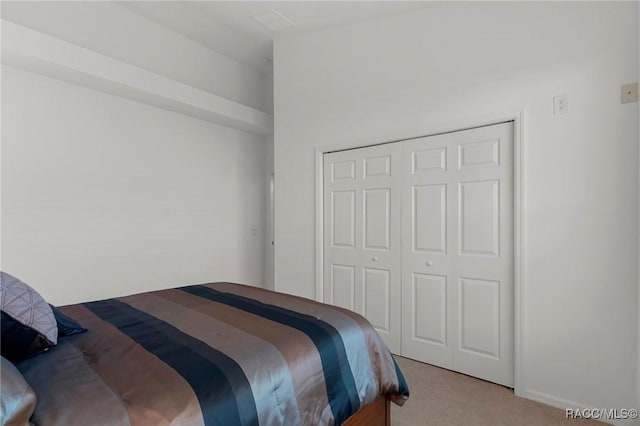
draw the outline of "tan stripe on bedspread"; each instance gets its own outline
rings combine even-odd
[[[204,425],[201,409],[196,396],[189,384],[174,370],[145,350],[109,323],[103,321],[82,305],[74,305],[64,308],[65,312],[73,317],[90,330],[90,334],[79,335],[73,342],[85,355],[86,361],[100,377],[122,400],[132,425]],[[104,413],[104,418],[110,418],[110,413]]]

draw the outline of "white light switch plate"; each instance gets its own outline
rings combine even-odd
[[[621,86],[621,103],[630,103],[638,101],[638,82],[634,82],[636,83],[632,83],[626,84]]]

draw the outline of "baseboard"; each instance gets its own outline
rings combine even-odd
[[[575,409],[588,410],[594,408],[584,404],[577,402],[553,396],[542,392],[526,390],[519,396],[564,410],[567,409]],[[600,421],[618,426],[640,426],[640,419],[619,420],[597,419]],[[613,407],[597,407],[600,408],[615,408]],[[635,407],[625,407],[630,409]]]

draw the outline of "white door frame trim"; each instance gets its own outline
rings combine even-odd
[[[399,134],[382,137],[374,137],[367,139],[315,147],[316,204],[315,209],[316,228],[315,297],[318,302],[323,301],[323,202],[323,157],[325,153],[393,142],[484,126],[510,121],[514,122],[514,287],[514,392],[516,396],[526,397],[525,373],[526,355],[524,338],[525,308],[525,235],[526,224],[524,212],[526,211],[525,182],[525,126],[526,108],[504,112],[445,123],[425,129],[417,134]]]

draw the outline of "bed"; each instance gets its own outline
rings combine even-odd
[[[362,317],[350,311],[285,294],[233,283],[210,283],[60,307],[61,311],[87,328],[87,332],[62,338],[46,352],[14,364],[38,396],[31,422],[36,425],[217,425],[389,425],[389,402],[403,405],[409,394],[405,380],[389,351],[370,324]]]

